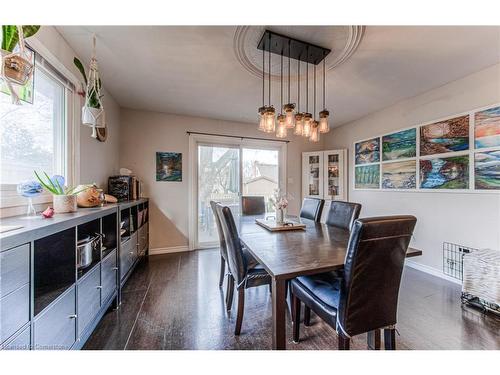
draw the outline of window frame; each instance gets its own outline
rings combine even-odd
[[[44,74],[58,82],[64,88],[63,99],[63,126],[57,130],[54,136],[62,137],[56,140],[55,146],[61,149],[62,160],[56,162],[62,164],[63,173],[67,180],[67,185],[73,185],[78,181],[79,171],[77,160],[79,155],[79,142],[78,144],[79,132],[78,121],[79,105],[78,94],[76,89],[77,79],[71,74],[62,74],[64,65],[52,55],[47,53],[43,55],[38,52],[38,48],[34,48],[31,44],[29,47],[35,51],[36,55],[35,59],[36,69],[41,70]],[[0,184],[0,217],[4,217],[23,213],[24,207],[27,203],[26,198],[22,197],[17,194],[17,184]],[[33,198],[33,204],[45,204],[52,202],[52,197],[50,192],[44,191],[40,196]],[[34,44],[40,47],[44,46],[39,41],[34,40]]]

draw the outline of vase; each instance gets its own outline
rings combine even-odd
[[[105,115],[104,114],[104,110],[101,108],[95,108],[87,106],[83,106],[82,109],[82,124],[85,125],[95,127],[104,127],[104,119]]]
[[[276,209],[276,223],[279,224],[284,224],[285,220],[285,209]]]
[[[53,195],[53,206],[55,213],[59,214],[60,213],[64,213],[75,212],[77,209],[77,196],[75,195]]]

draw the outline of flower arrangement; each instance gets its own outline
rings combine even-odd
[[[272,204],[276,210],[281,210],[286,209],[288,205],[288,201],[285,195],[281,194],[279,189],[275,189],[273,196],[269,200],[273,203]]]
[[[58,175],[56,175],[51,178],[44,172],[45,179],[42,179],[36,171],[34,171],[35,176],[44,188],[53,194],[53,204],[54,212],[59,213],[75,212],[77,209],[77,194],[88,189],[88,185],[82,189],[78,190],[78,187],[65,187],[65,177]]]

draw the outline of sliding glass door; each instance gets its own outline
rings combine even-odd
[[[218,235],[214,217],[211,210],[210,201],[214,200],[230,207],[235,218],[241,214],[241,196],[263,196],[266,203],[266,212],[274,212],[270,199],[277,189],[283,190],[285,176],[286,144],[282,142],[268,141],[262,141],[204,136],[191,136],[190,144],[192,160],[196,162],[189,165],[193,168],[191,189],[190,244],[190,249],[218,246]]]

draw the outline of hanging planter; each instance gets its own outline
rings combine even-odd
[[[74,63],[81,73],[84,79],[86,85],[85,94],[85,102],[82,108],[82,124],[92,128],[92,137],[97,138],[102,141],[102,137],[98,137],[98,131],[100,133],[105,132],[106,125],[105,118],[105,112],[102,101],[103,94],[101,92],[101,81],[99,77],[99,73],[96,55],[96,39],[94,35],[93,40],[93,52],[89,67],[88,80],[82,63],[75,56]]]
[[[34,69],[30,54],[25,45],[24,38],[34,35],[41,27],[32,25],[24,26],[2,25],[1,68],[0,73],[2,78],[5,82],[11,94],[13,104],[20,104],[19,97],[14,89],[13,85],[19,85],[24,86],[32,76]],[[18,50],[14,52],[16,45],[18,45]]]

